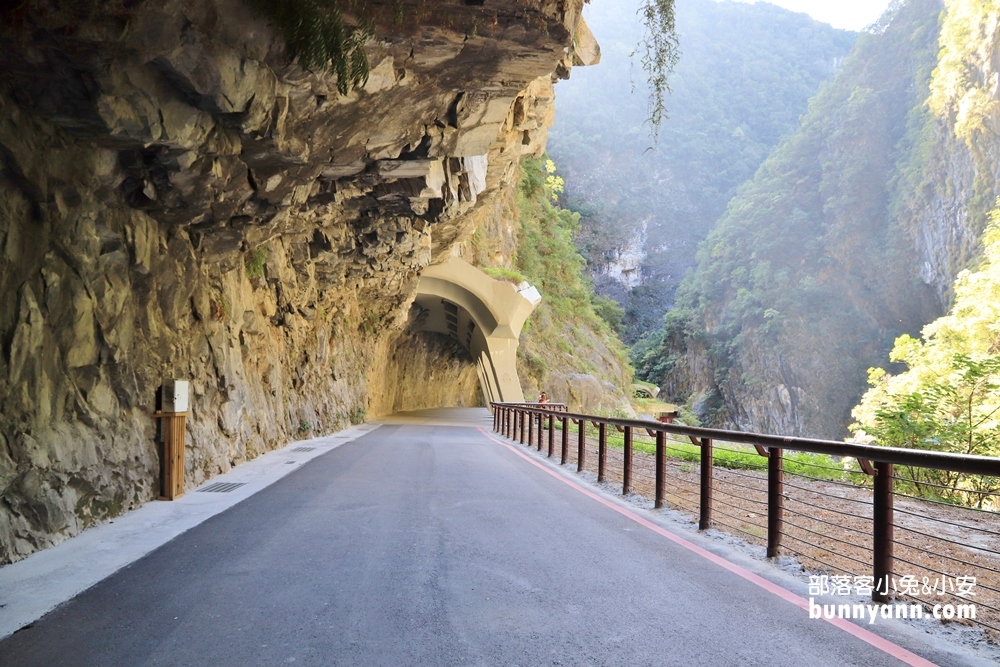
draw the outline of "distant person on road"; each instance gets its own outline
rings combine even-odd
[[[548,403],[548,397],[546,392],[542,391],[538,398],[537,402],[541,404]]]

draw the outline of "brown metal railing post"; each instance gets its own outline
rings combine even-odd
[[[539,414],[537,416],[537,423],[538,427],[537,432],[538,439],[537,444],[537,449],[539,452],[542,450],[543,442],[543,415]]]
[[[623,471],[623,495],[628,495],[632,490],[633,434],[632,427],[626,426],[624,430],[624,448]]]
[[[568,456],[568,421],[567,417],[561,417],[561,450],[560,465],[564,465],[566,463]]]
[[[780,554],[781,538],[783,531],[783,450],[779,448],[768,448],[768,519],[767,550],[766,554],[768,558],[777,558]]]
[[[526,421],[527,413],[524,411],[519,410],[518,413],[520,428],[520,436],[519,440],[520,444],[524,444],[525,442]]]
[[[712,517],[712,495],[713,473],[713,447],[711,438],[701,438],[701,458],[700,511],[699,530],[706,530],[711,527]]]
[[[552,415],[548,415],[548,457],[552,458],[554,450],[554,432],[553,428],[554,424]]]
[[[606,424],[602,422],[599,426],[598,477],[598,482],[602,484],[605,480],[606,454],[607,445],[606,430]]]
[[[493,428],[494,432],[499,432],[500,430],[498,426],[498,418],[500,410],[496,406],[492,406],[493,418]]]
[[[659,508],[663,507],[665,480],[665,433],[662,431],[656,431],[655,477],[655,508]]]
[[[511,437],[512,430],[511,421],[511,412],[509,408],[504,408],[504,433],[507,438]]]
[[[875,585],[871,598],[876,602],[888,602],[889,583],[894,569],[893,540],[894,507],[893,496],[893,463],[875,462],[873,510],[873,566]]]
[[[578,440],[578,463],[577,472],[581,472],[585,469],[586,457],[586,426],[587,422],[584,418],[579,421]]]
[[[533,413],[526,413],[528,420],[528,435],[527,446],[531,447],[533,443],[534,431],[535,417]]]

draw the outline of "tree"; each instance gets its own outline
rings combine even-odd
[[[1000,456],[1000,204],[990,215],[990,224],[984,236],[984,257],[979,268],[961,273],[955,283],[955,301],[949,313],[925,326],[921,341],[905,334],[896,340],[889,360],[907,365],[905,372],[893,376],[882,369],[869,369],[870,388],[852,414],[856,421],[850,428],[860,439],[883,445],[992,456]],[[1000,491],[1000,480],[923,470],[911,470],[909,475],[915,490],[922,494],[982,507],[989,497],[985,494]]]

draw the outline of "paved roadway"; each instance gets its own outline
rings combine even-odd
[[[322,456],[241,503],[200,524],[0,643],[0,666],[267,665],[900,665],[898,660],[826,622],[810,620],[802,610],[581,493],[472,426],[393,422]]]

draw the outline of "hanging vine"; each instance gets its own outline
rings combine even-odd
[[[661,124],[667,117],[666,96],[670,93],[669,78],[680,57],[679,42],[676,32],[674,0],[642,0],[638,13],[642,18],[644,29],[643,37],[637,49],[641,54],[640,62],[646,74],[649,93],[647,112],[647,121],[650,125],[654,146],[657,142]]]
[[[374,37],[374,21],[365,13],[365,7],[353,0],[247,0],[249,5],[272,22],[284,37],[291,57],[298,58],[299,64],[306,69],[327,69],[336,73],[338,93],[346,96],[350,90],[363,87],[369,78],[369,65],[364,48],[367,41]],[[344,20],[344,7],[357,19],[358,25],[351,29]]]

